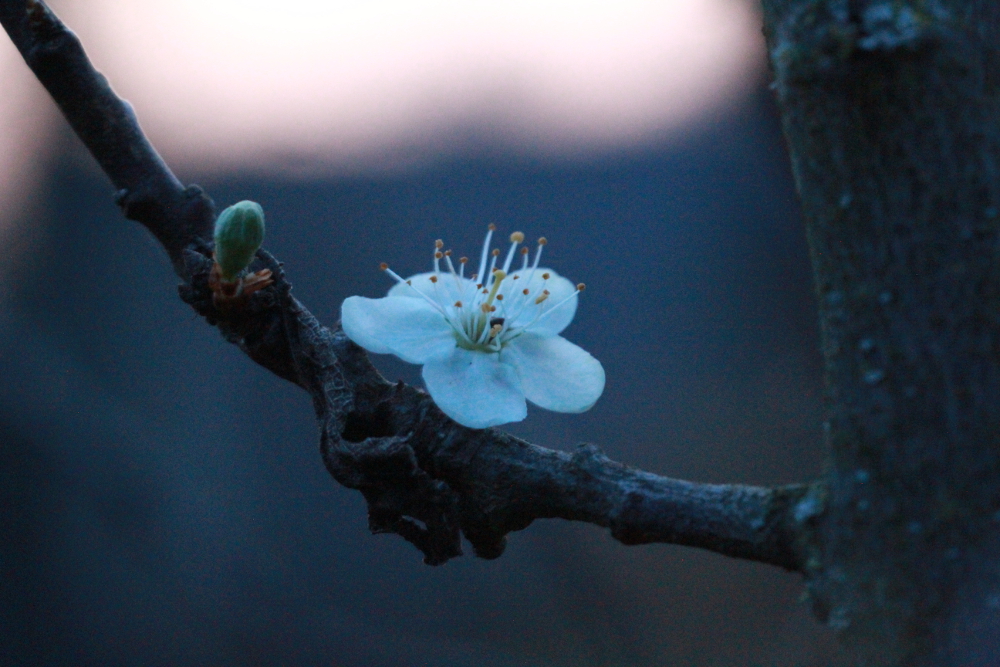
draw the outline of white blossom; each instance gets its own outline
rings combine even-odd
[[[547,239],[540,238],[532,261],[528,247],[520,247],[520,268],[513,269],[524,234],[517,232],[510,235],[511,247],[501,263],[499,249],[489,249],[495,227],[491,225],[480,257],[479,272],[465,277],[466,257],[454,262],[441,240],[435,242],[433,271],[402,278],[384,264],[380,267],[397,281],[384,298],[349,297],[342,305],[342,326],[349,339],[373,353],[392,353],[405,361],[423,366],[422,377],[432,398],[445,414],[467,427],[482,428],[523,420],[527,414],[526,400],[551,411],[577,413],[589,409],[601,395],[605,382],[604,368],[593,356],[559,335],[572,320],[583,283],[577,285],[538,264]]]

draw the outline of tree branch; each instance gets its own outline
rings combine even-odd
[[[208,282],[212,249],[206,240],[214,215],[212,203],[197,186],[183,187],[145,138],[128,103],[118,98],[87,59],[79,41],[44,4],[35,0],[0,0],[0,22],[79,136],[119,190],[118,200],[126,216],[145,225],[162,242],[182,280],[181,297],[259,364],[311,393],[320,427],[322,456],[329,471],[339,483],[361,491],[368,502],[371,531],[398,533],[422,551],[428,564],[438,564],[460,554],[463,533],[480,557],[495,558],[503,552],[506,533],[524,528],[537,518],[580,520],[610,528],[613,536],[625,544],[662,542],[697,546],[731,556],[803,571],[810,523],[822,510],[825,492],[821,484],[765,488],[736,485],[695,484],[646,473],[609,460],[595,446],[583,445],[571,454],[535,446],[494,429],[472,430],[454,423],[440,412],[426,392],[382,379],[364,352],[337,329],[325,329],[292,295],[280,263],[261,250],[250,270],[271,269],[276,284],[222,310],[214,306]]]

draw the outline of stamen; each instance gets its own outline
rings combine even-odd
[[[464,270],[465,266],[468,262],[468,257],[461,257],[459,260],[460,265],[459,276],[464,278]]]
[[[384,262],[381,262],[379,266],[380,270],[385,271],[388,269],[388,264]]]
[[[495,225],[491,224],[488,227],[488,231],[484,243],[481,255],[481,260],[478,273],[476,275],[486,275],[487,265],[487,259],[489,248],[493,233],[495,230]],[[475,281],[475,276],[473,278]]]
[[[435,241],[435,247],[438,251],[439,250],[444,246],[443,240],[439,239]]]
[[[391,277],[399,283],[408,285],[419,295],[424,299],[451,323],[450,319],[445,311],[439,303],[412,285],[411,280],[405,280],[385,265],[386,266],[382,270],[386,271]],[[431,281],[436,283],[436,277],[431,276]]]
[[[580,283],[575,291],[559,302],[553,305],[543,312],[538,315],[529,323],[522,328],[521,332],[527,331],[528,329],[547,317],[554,311],[577,296],[580,291],[586,286],[582,283]],[[548,292],[545,290],[543,299],[547,298]]]
[[[510,240],[512,244],[504,263],[503,268],[504,272],[509,272],[511,263],[515,254],[517,246],[520,243],[524,241],[524,233],[516,231],[510,235]]]
[[[529,258],[530,250],[526,247],[522,247],[520,252],[522,256],[523,261],[521,270],[524,271],[527,269]]]

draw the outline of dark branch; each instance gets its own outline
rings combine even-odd
[[[250,270],[271,269],[276,284],[222,310],[213,305],[208,279],[213,260],[206,238],[213,216],[211,201],[195,186],[183,188],[142,134],[129,104],[119,99],[89,62],[77,38],[42,4],[33,0],[0,0],[0,22],[121,194],[119,201],[127,217],[140,221],[163,243],[183,281],[181,297],[258,363],[311,393],[320,425],[322,455],[330,473],[343,485],[360,490],[368,502],[371,531],[397,533],[422,550],[428,563],[438,564],[460,554],[463,533],[480,557],[495,558],[503,552],[506,533],[522,529],[539,517],[585,521],[610,528],[614,537],[626,544],[664,542],[696,546],[733,556],[803,571],[805,526],[822,511],[822,487],[793,486],[770,489],[737,485],[694,484],[653,475],[610,461],[594,446],[584,445],[571,454],[541,448],[495,430],[470,430],[447,419],[422,390],[388,382],[377,373],[363,350],[349,341],[340,329],[326,330],[293,296],[279,262],[262,250]]]

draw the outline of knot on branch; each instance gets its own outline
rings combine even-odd
[[[438,565],[462,554],[460,532],[459,497],[445,482],[434,478],[420,467],[415,453],[409,442],[410,436],[368,437],[359,442],[351,442],[348,437],[338,437],[337,424],[329,424],[323,430],[321,445],[324,461],[331,475],[343,485],[360,490],[368,503],[369,527],[373,534],[397,533],[424,553],[424,563]],[[346,436],[357,435],[357,426],[348,419],[342,432]],[[386,429],[386,424],[374,424],[375,429]]]
[[[185,273],[190,281],[179,286],[179,296],[210,324],[218,328],[226,340],[237,345],[255,361],[281,377],[300,384],[292,353],[285,320],[289,315],[289,307],[281,307],[282,302],[295,302],[291,295],[291,286],[285,278],[281,263],[264,250],[258,251],[248,270],[252,272],[270,270],[274,281],[273,285],[241,298],[221,304],[214,302],[211,281],[213,262],[211,245],[199,239],[186,248],[183,255]]]

